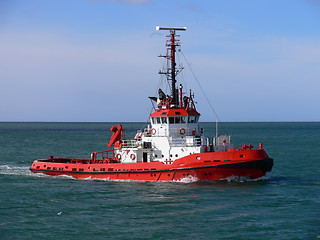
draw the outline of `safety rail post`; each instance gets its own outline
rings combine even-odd
[[[113,150],[108,150],[100,151],[92,152],[92,156],[91,157],[93,162],[96,162],[97,160],[97,154],[101,154],[101,159],[99,157],[98,160],[102,160],[103,160],[110,157],[110,154],[109,154],[111,151],[111,157],[113,160],[114,156],[114,150],[112,149]]]
[[[96,158],[96,152],[92,151],[91,158],[91,162],[94,163]]]

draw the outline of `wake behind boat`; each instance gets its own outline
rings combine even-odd
[[[203,130],[198,123],[200,115],[195,106],[194,95],[191,91],[187,94],[183,90],[182,83],[177,87],[176,75],[183,69],[176,66],[176,52],[180,44],[176,31],[185,31],[187,28],[169,28],[157,27],[156,30],[169,30],[170,34],[166,37],[167,54],[163,56],[167,61],[167,69],[159,73],[165,75],[170,86],[170,94],[166,94],[159,88],[159,97],[148,97],[157,104],[154,111],[150,116],[150,123],[144,131],[138,130],[134,139],[125,139],[125,130],[120,124],[111,127],[112,135],[108,145],[112,150],[96,151],[92,152],[91,157],[87,159],[69,158],[57,158],[41,159],[34,161],[30,169],[33,173],[42,173],[50,175],[67,175],[76,178],[89,178],[119,180],[156,181],[180,181],[186,178],[197,180],[219,180],[234,177],[245,177],[253,179],[262,177],[273,168],[273,161],[263,148],[262,143],[255,149],[251,144],[245,145],[241,148],[234,148],[229,135],[222,135],[209,138],[204,136]]]

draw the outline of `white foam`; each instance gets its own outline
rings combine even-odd
[[[31,173],[29,169],[29,167],[14,166],[8,165],[0,165],[0,174],[5,175],[30,175]]]
[[[191,183],[199,181],[199,179],[197,177],[189,175],[190,176],[187,176],[178,180],[174,180],[173,182],[187,183]]]
[[[73,180],[77,179],[72,176],[63,174],[61,175],[53,175],[55,176],[51,175],[46,175],[49,176],[60,179],[75,179]]]
[[[269,180],[271,177],[267,175],[263,176],[262,177],[253,179],[249,176],[231,176],[227,178],[219,180],[221,181],[236,182],[249,182],[264,181]]]

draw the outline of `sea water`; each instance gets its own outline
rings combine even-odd
[[[104,150],[111,134],[109,130],[113,123],[0,123],[0,239],[320,239],[320,123],[224,123],[220,128],[221,134],[224,130],[231,135],[235,145],[252,144],[256,147],[262,142],[266,150],[274,160],[274,166],[271,173],[261,179],[253,181],[242,179],[230,179],[212,182],[144,182],[95,180],[93,179],[79,180],[64,176],[54,177],[30,172],[29,167],[35,159],[46,158],[50,155],[57,157],[82,157],[89,158],[92,150]],[[136,130],[145,128],[144,123],[122,123],[127,137],[134,137]],[[215,136],[215,123],[200,123],[207,136]]]

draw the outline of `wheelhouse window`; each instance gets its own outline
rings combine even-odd
[[[154,124],[167,124],[167,117],[151,117],[151,123]]]
[[[167,117],[161,117],[161,118],[163,124],[167,124]]]
[[[185,123],[187,122],[187,118],[186,116],[180,117],[180,116],[178,117],[169,117],[169,124],[178,124]],[[194,123],[194,118],[193,121]]]
[[[189,116],[188,119],[188,123],[197,123],[199,119],[199,116]]]

